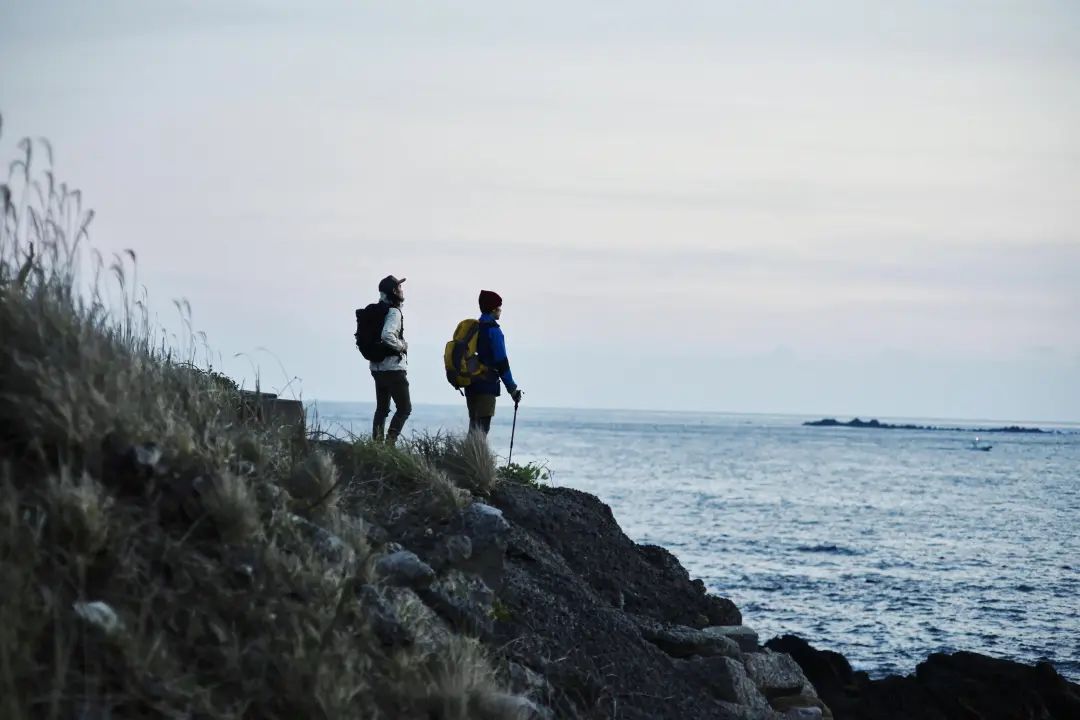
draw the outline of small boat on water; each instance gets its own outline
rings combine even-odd
[[[992,446],[991,444],[979,444],[979,436],[976,436],[972,442],[969,449],[973,450],[982,451],[987,451],[991,450]]]

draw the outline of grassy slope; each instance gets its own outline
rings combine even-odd
[[[134,256],[107,263],[84,247],[88,220],[79,195],[53,183],[51,173],[32,171],[43,147],[22,143],[9,185],[0,187],[0,601],[0,716],[7,718],[113,717],[288,718],[513,718],[522,706],[495,682],[491,662],[478,642],[449,632],[412,594],[387,592],[372,575],[373,551],[364,517],[378,517],[391,504],[433,516],[451,514],[494,480],[487,449],[452,439],[434,440],[409,452],[357,443],[337,447],[347,463],[347,483],[324,448],[296,428],[267,426],[250,419],[232,383],[192,365],[193,351],[172,348],[150,327],[132,275]],[[414,643],[384,646],[373,629],[371,589],[412,629]],[[328,530],[345,543],[335,548],[314,526]]]

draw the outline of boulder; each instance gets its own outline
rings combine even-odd
[[[124,623],[110,605],[101,601],[93,601],[91,602],[75,602],[72,607],[76,616],[86,623],[96,628],[106,636],[111,637],[120,634],[124,629]]]
[[[429,587],[435,578],[435,571],[412,552],[405,550],[401,550],[382,557],[375,563],[375,571],[384,582],[395,586],[419,589]]]
[[[748,653],[742,658],[748,675],[765,697],[771,699],[775,697],[796,695],[805,691],[813,694],[813,689],[797,663],[789,655],[766,649],[762,652]]]
[[[730,600],[706,593],[704,582],[692,580],[674,555],[665,549],[654,545],[638,545],[624,534],[608,506],[592,495],[568,488],[534,488],[505,482],[492,493],[491,502],[503,510],[507,519],[563,559],[570,569],[610,606],[659,621],[699,628],[709,625],[741,624],[741,614]],[[511,547],[511,553],[524,555],[526,548]]]
[[[476,709],[480,716],[504,718],[508,720],[554,720],[555,716],[550,709],[539,705],[528,698],[513,694],[496,692],[481,694],[476,700]]]
[[[758,633],[749,627],[744,625],[721,625],[719,626],[711,626],[703,629],[702,632],[715,637],[721,637],[730,639],[737,643],[740,649],[744,652],[755,652],[758,648]]]
[[[387,601],[376,587],[366,584],[359,587],[357,591],[357,596],[364,611],[365,619],[375,636],[383,647],[397,647],[411,645],[414,639],[412,631],[401,622],[391,604]]]
[[[510,690],[516,694],[525,696],[535,701],[544,702],[551,696],[552,689],[546,678],[541,674],[520,663],[511,661],[507,665],[507,673]]]
[[[783,713],[784,720],[832,720],[833,715],[829,708],[817,696],[810,694],[796,694],[769,698],[770,705],[777,711]]]
[[[1043,661],[1032,666],[970,652],[958,652],[951,654],[934,653],[917,666],[914,677],[908,676],[905,680],[925,690],[945,717],[956,717],[972,712],[987,720],[1032,720],[1044,718],[1080,718],[1080,685],[1068,682],[1058,674],[1051,664]]]
[[[462,511],[461,522],[465,535],[469,541],[469,558],[460,563],[462,568],[479,575],[490,588],[500,588],[504,572],[504,564],[509,534],[510,525],[504,517],[502,511],[495,507],[481,503],[473,503]],[[464,545],[459,545],[459,550],[463,549]]]
[[[451,627],[461,632],[483,639],[490,639],[493,629],[492,611],[494,600],[494,594],[481,578],[475,575],[455,570],[451,570],[431,584],[430,587],[417,590],[418,597]]]
[[[831,651],[816,649],[804,640],[794,635],[785,635],[770,640],[765,644],[766,648],[789,655],[800,667],[806,677],[826,704],[841,716],[845,714],[841,710],[848,705],[843,699],[850,694],[858,694],[857,686],[868,679],[865,674],[857,675],[848,662],[841,654]]]
[[[452,565],[457,565],[465,562],[471,559],[473,551],[472,541],[468,536],[455,534],[447,537],[444,541],[444,549],[447,562]]]
[[[767,647],[790,654],[801,667],[823,701],[839,718],[850,717],[898,720],[916,717],[938,719],[960,717],[984,720],[1048,720],[1080,717],[1080,686],[1061,677],[1048,662],[1030,666],[1012,661],[992,658],[975,653],[934,654],[918,665],[914,674],[870,680],[866,673],[852,671],[849,663],[839,653],[817,650],[798,637],[787,635],[768,641]]]
[[[756,686],[747,674],[744,665],[736,659],[728,657],[717,657],[714,664],[716,672],[713,678],[714,687],[722,699],[731,702],[754,709],[766,710],[769,706],[766,699],[758,690]]]
[[[642,637],[659,648],[671,657],[684,658],[695,656],[716,656],[720,655],[737,658],[741,655],[738,644],[730,638],[685,626],[660,623],[643,618],[630,616],[641,629]]]
[[[295,514],[290,514],[289,518],[299,530],[301,535],[307,539],[316,553],[329,564],[338,566],[343,571],[355,562],[356,556],[355,551],[340,538],[327,530]]]

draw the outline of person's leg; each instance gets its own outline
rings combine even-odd
[[[486,435],[490,432],[491,419],[494,414],[495,408],[495,395],[476,395],[469,398],[470,424],[470,430],[479,430]]]
[[[396,443],[406,421],[411,414],[411,399],[406,372],[402,371],[393,373],[393,377],[390,387],[390,391],[395,407],[395,414],[391,420],[386,442],[392,445]]]
[[[375,382],[376,394],[376,407],[373,420],[372,440],[379,442],[383,440],[386,417],[389,417],[391,396],[390,388],[386,381],[386,373],[382,372],[371,372]]]
[[[475,396],[471,396],[467,395],[466,398],[467,408],[469,419],[469,432],[477,431],[481,429],[477,421],[476,402]]]

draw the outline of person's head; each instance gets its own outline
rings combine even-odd
[[[381,280],[378,287],[379,292],[384,295],[391,304],[399,304],[405,299],[403,285],[406,279],[404,278],[399,279],[392,275],[389,275]]]
[[[478,302],[481,313],[492,314],[497,320],[501,315],[503,299],[498,294],[492,291],[482,290],[479,295]]]

